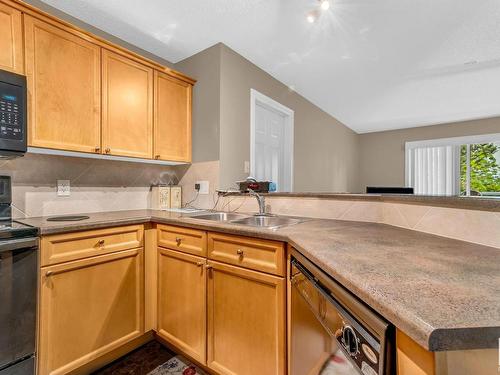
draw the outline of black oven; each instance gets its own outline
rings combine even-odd
[[[27,150],[27,98],[26,77],[6,71],[0,70],[0,158],[10,158],[24,155]]]
[[[33,375],[35,371],[35,351],[38,271],[38,229],[12,220],[10,213],[11,201],[11,182],[9,176],[0,176],[0,375]]]

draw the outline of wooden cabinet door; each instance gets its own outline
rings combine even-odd
[[[222,374],[236,374],[240,375],[267,374],[285,374],[285,282],[283,278],[277,277],[216,262],[209,261],[208,282],[208,328],[207,365],[217,373]]]
[[[0,69],[10,71],[21,74],[24,73],[23,49],[22,36],[22,17],[21,12],[2,3],[0,3]]]
[[[157,331],[158,335],[174,345],[187,354],[201,363],[205,365],[206,357],[206,280],[205,259],[203,258],[167,249],[158,248],[158,327]]]
[[[39,338],[38,361],[39,365],[38,374],[43,375],[65,374],[122,345],[144,333],[144,298],[143,249],[135,249],[42,268],[40,280]]]
[[[32,17],[24,15],[26,66],[28,80],[29,114],[29,145],[34,146],[65,150],[85,152],[100,152],[100,102],[101,98],[100,77],[100,48],[74,34]]]
[[[154,134],[154,154],[156,159],[191,162],[191,122],[192,100],[192,85],[155,70],[155,108],[154,113],[155,117]]]
[[[106,154],[143,158],[152,158],[153,116],[153,70],[143,65],[125,57],[104,49],[102,49],[102,57],[103,101],[103,147]]]

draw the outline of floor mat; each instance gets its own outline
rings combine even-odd
[[[159,366],[147,375],[207,375],[207,373],[195,366],[191,364],[188,360],[181,356],[177,355],[166,362]]]
[[[177,354],[172,352],[156,341],[152,341],[124,356],[92,374],[95,375],[148,375],[151,371],[155,369],[160,365],[165,363]]]

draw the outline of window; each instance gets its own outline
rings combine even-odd
[[[292,191],[293,175],[293,137],[294,111],[268,97],[252,89],[251,92],[251,125],[250,148],[251,152],[250,163],[250,175],[258,180],[276,182],[277,191]]]
[[[412,142],[407,142],[405,146],[406,160],[406,184],[414,188],[415,194],[428,195],[451,195],[500,197],[500,134],[489,134],[485,135],[440,139]]]

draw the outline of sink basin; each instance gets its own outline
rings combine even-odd
[[[212,213],[204,214],[193,216],[190,217],[196,219],[208,220],[225,222],[230,221],[247,218],[247,216],[245,215],[235,213],[219,212],[216,212]]]
[[[231,221],[231,223],[236,224],[275,229],[280,227],[298,224],[305,220],[287,217],[271,216],[253,216],[251,217],[247,217]]]
[[[238,213],[218,212],[212,212],[208,213],[190,216],[189,217],[193,219],[207,220],[248,226],[265,228],[270,229],[274,229],[282,227],[302,223],[305,219],[277,216],[250,216]]]

